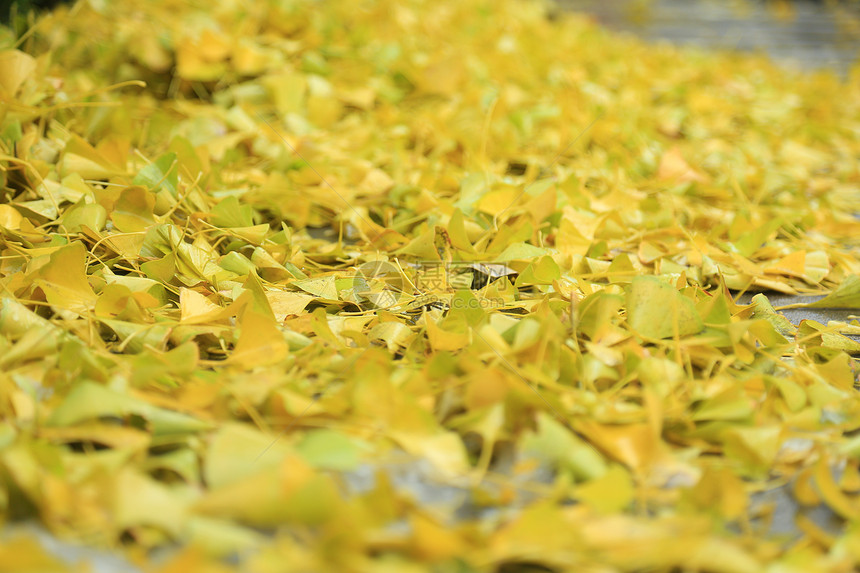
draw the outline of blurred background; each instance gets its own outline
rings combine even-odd
[[[587,13],[609,28],[632,33],[648,40],[697,45],[706,48],[764,52],[783,65],[808,69],[830,68],[844,76],[857,60],[860,49],[860,0],[554,0],[561,8]],[[21,35],[29,26],[33,14],[69,0],[0,0],[0,21],[12,24]]]
[[[589,13],[607,27],[631,33],[651,41],[668,41],[679,44],[691,44],[708,48],[763,52],[785,66],[813,69],[830,68],[844,76],[857,60],[860,49],[860,2],[855,0],[558,0],[562,8]]]

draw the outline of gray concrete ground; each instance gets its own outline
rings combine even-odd
[[[141,569],[132,564],[120,554],[76,545],[59,539],[54,536],[38,523],[24,523],[4,526],[0,535],[0,542],[14,539],[23,536],[36,539],[48,553],[68,564],[71,570],[84,571],[92,573],[143,573]],[[0,563],[0,569],[7,571],[12,570],[3,568]]]
[[[832,68],[843,74],[856,62],[860,48],[860,3],[799,0],[789,3],[792,13],[781,16],[773,7],[778,3],[759,0],[557,0],[563,8],[590,13],[609,28],[632,33],[648,40],[718,49],[764,52],[783,65],[807,69]]]
[[[770,304],[796,326],[804,319],[814,320],[825,325],[830,321],[850,322],[854,318],[860,316],[860,310],[852,309],[819,309],[797,308],[781,308],[801,304],[808,304],[823,298],[822,296],[796,296],[773,292],[765,292]],[[754,293],[744,293],[737,301],[742,304],[749,304]],[[857,338],[852,336],[848,337]]]

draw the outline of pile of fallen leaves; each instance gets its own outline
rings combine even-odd
[[[169,571],[514,571],[851,571],[860,561],[860,400],[857,390],[858,323],[790,323],[760,294],[741,306],[740,293],[830,294],[813,306],[860,309],[860,77],[788,74],[760,58],[686,52],[612,35],[587,21],[526,0],[326,0],[105,2],[92,0],[45,15],[21,38],[2,32],[0,65],[0,513],[7,524],[36,519],[55,536],[97,548],[121,548],[130,560]],[[774,504],[754,503],[759,493],[781,486],[802,508],[829,512],[839,527],[829,530],[799,511],[790,534],[774,533]],[[0,541],[0,570],[58,570],[62,566],[23,536]]]

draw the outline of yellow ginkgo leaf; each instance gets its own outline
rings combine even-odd
[[[676,336],[686,336],[700,332],[703,328],[703,323],[692,301],[679,293],[674,287],[654,277],[641,276],[633,279],[627,294],[627,321],[631,328],[642,336],[651,339],[661,339]]]
[[[59,309],[79,314],[86,314],[95,304],[97,297],[87,279],[86,269],[87,263],[87,251],[82,242],[74,242],[51,253],[48,262],[37,271],[34,282],[44,291],[48,302]]]
[[[249,308],[244,311],[239,326],[240,334],[234,350],[229,359],[230,363],[248,369],[264,366],[282,361],[289,353],[289,345],[277,327],[272,317],[261,314]]]
[[[0,90],[3,93],[4,99],[10,99],[15,97],[20,87],[23,83],[36,69],[36,59],[29,55],[18,50],[4,50],[0,52]]]

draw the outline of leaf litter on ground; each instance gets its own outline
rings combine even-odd
[[[2,29],[0,94],[0,513],[7,524],[36,519],[54,536],[92,547],[121,549],[132,562],[155,571],[453,571],[575,570],[848,571],[860,564],[860,473],[857,323],[792,325],[759,293],[748,306],[737,303],[739,292],[826,295],[809,307],[857,309],[860,268],[860,84],[857,76],[786,73],[760,57],[683,51],[610,34],[586,19],[531,1],[221,2],[206,6],[175,0],[152,2],[82,2],[43,15],[24,38]],[[773,508],[750,502],[756,493],[785,483],[801,507],[827,506],[842,524],[835,534],[798,514],[795,537],[768,534]],[[63,567],[24,536],[0,542],[0,570],[39,571]]]

